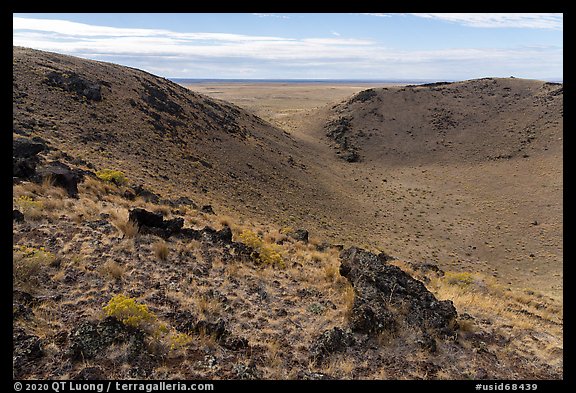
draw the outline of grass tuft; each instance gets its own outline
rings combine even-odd
[[[162,240],[157,242],[152,245],[152,248],[157,259],[161,260],[162,261],[166,261],[168,257],[169,253],[169,249],[166,242]]]

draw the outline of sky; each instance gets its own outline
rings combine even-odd
[[[514,77],[555,81],[563,80],[563,14],[545,13],[329,13],[276,14],[264,13],[228,13],[152,14],[139,13],[107,14],[102,13],[72,14],[51,13],[37,14],[14,13],[13,18],[13,45],[43,50],[135,67],[165,78],[253,79],[316,79],[443,80],[450,81],[489,77]]]

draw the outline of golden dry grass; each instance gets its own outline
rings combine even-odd
[[[152,244],[152,249],[156,258],[162,261],[167,261],[170,250],[167,243],[165,241],[161,240]]]
[[[501,322],[505,321],[517,329],[541,330],[545,324],[551,325],[546,329],[552,329],[557,334],[561,331],[562,319],[562,312],[557,302],[551,299],[536,302],[534,298],[528,300],[525,295],[518,291],[505,288],[491,278],[478,273],[447,272],[445,277],[433,278],[427,287],[440,299],[451,299],[460,313],[467,313],[474,316],[493,319]]]
[[[115,280],[121,280],[125,272],[125,267],[112,260],[107,260],[104,264],[100,266],[99,271],[104,275]]]
[[[123,237],[128,238],[126,239],[131,239],[136,237],[139,231],[139,227],[135,222],[131,221],[127,221],[121,218],[119,218],[112,221],[112,224],[122,233]]]

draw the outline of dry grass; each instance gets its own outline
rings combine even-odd
[[[236,223],[234,218],[228,215],[222,215],[218,216],[218,223],[222,226],[227,226],[233,229],[236,227]]]
[[[46,250],[42,247],[38,248],[21,245],[14,245],[13,248],[13,270],[12,268],[14,283],[26,287],[34,288],[36,282],[40,275],[44,274],[47,267],[55,265],[59,260],[54,254]]]
[[[25,218],[35,221],[39,220],[45,216],[44,207],[44,202],[40,200],[37,196],[31,196],[24,194],[22,194],[15,199],[13,204],[24,214]]]
[[[332,264],[328,265],[327,264],[324,268],[325,273],[325,277],[328,282],[334,282],[340,275],[339,270],[339,266]]]
[[[265,357],[266,355],[266,367],[264,371],[267,378],[274,379],[281,379],[285,378],[286,369],[283,366],[283,362],[281,350],[281,345],[278,340],[272,339],[268,339],[263,342],[263,344],[266,349]]]
[[[169,206],[163,205],[152,205],[152,206],[151,210],[156,213],[160,213],[163,215],[162,216],[166,217],[171,214],[171,209]]]
[[[152,244],[152,249],[156,258],[161,261],[165,261],[169,258],[168,257],[170,251],[166,242],[162,240],[161,240]]]
[[[99,267],[99,270],[102,274],[115,280],[121,280],[125,272],[125,267],[112,260],[109,260]]]
[[[327,374],[335,377],[339,379],[354,379],[354,371],[356,367],[357,363],[357,359],[351,356],[347,356],[346,354],[338,354],[340,355],[333,356],[330,362],[326,365],[322,371]]]
[[[341,291],[342,302],[344,305],[344,317],[348,320],[351,316],[355,298],[355,292],[353,286],[346,280],[342,280],[340,285]]]
[[[562,329],[562,311],[552,300],[535,302],[535,296],[528,300],[525,295],[514,290],[504,288],[493,279],[478,273],[459,273],[447,272],[445,277],[432,279],[428,287],[440,300],[449,299],[453,301],[459,313],[467,313],[475,317],[491,320],[510,325],[515,329],[539,331],[545,329],[560,338]],[[465,330],[474,330],[471,322],[461,321]]]
[[[135,238],[139,231],[139,227],[136,223],[132,221],[128,221],[121,219],[112,220],[112,224],[121,232],[124,238],[131,239]]]
[[[267,139],[255,150],[263,154],[263,160],[255,160],[250,144],[236,150],[236,139],[222,133],[222,146],[234,152],[227,162],[221,161],[221,150],[211,141],[193,145],[224,174],[229,170],[238,176],[237,190],[200,164],[192,177],[176,146],[162,145],[162,158],[154,133],[150,139],[142,138],[149,152],[149,166],[145,168],[114,143],[103,154],[87,151],[85,158],[100,167],[120,167],[153,192],[158,191],[166,198],[177,197],[182,190],[194,189],[189,196],[200,205],[211,204],[238,208],[239,215],[266,223],[260,224],[229,216],[205,215],[184,206],[174,209],[145,202],[140,198],[130,202],[122,197],[122,188],[88,177],[80,186],[80,199],[68,202],[60,189],[49,184],[14,184],[15,196],[23,195],[43,204],[36,217],[42,219],[60,212],[74,217],[79,222],[98,219],[101,212],[110,214],[110,219],[127,240],[119,241],[118,235],[67,222],[57,223],[33,223],[31,232],[14,234],[37,245],[37,240],[53,233],[64,246],[59,255],[82,256],[84,261],[69,261],[64,269],[55,270],[44,265],[33,266],[27,275],[41,277],[42,291],[62,295],[61,312],[54,303],[36,309],[39,335],[45,337],[62,330],[69,331],[101,310],[102,297],[108,297],[119,290],[134,291],[148,300],[155,313],[162,316],[179,309],[188,310],[198,318],[214,319],[225,315],[229,330],[250,340],[251,347],[263,346],[264,356],[255,358],[267,378],[287,378],[296,376],[297,368],[305,367],[310,343],[324,330],[346,325],[355,297],[354,288],[340,275],[337,250],[320,252],[315,249],[323,240],[374,249],[383,240],[390,254],[417,260],[428,251],[452,247],[454,261],[463,254],[457,247],[472,245],[470,233],[487,236],[480,220],[468,233],[465,223],[451,216],[450,206],[460,194],[452,196],[448,179],[453,172],[425,180],[433,168],[399,169],[388,166],[372,169],[361,163],[351,166],[338,161],[322,162],[335,176],[315,169],[318,158],[325,160],[326,154],[309,154],[317,150],[304,148],[289,151],[286,145],[269,146],[281,153],[293,153],[295,161],[307,164],[308,171],[282,169],[281,178],[267,168]],[[483,277],[464,272],[432,280],[427,286],[441,299],[453,299],[460,315],[466,311],[475,318],[460,322],[463,334],[484,328],[477,322],[483,319],[491,321],[489,329],[499,332],[504,323],[515,325],[509,329],[517,340],[505,348],[512,354],[528,341],[528,334],[558,334],[552,322],[561,323],[562,308],[532,294],[511,292],[496,286]],[[167,215],[184,215],[186,226],[231,226],[236,237],[245,230],[254,231],[266,245],[285,240],[281,248],[287,269],[260,269],[247,261],[221,260],[222,250],[196,241],[184,242],[174,239],[168,244],[151,235],[133,240],[138,230],[127,220],[127,209],[140,207]],[[173,345],[190,357],[179,363],[166,363],[156,368],[157,373],[172,377],[193,375],[212,378],[229,369],[228,365],[245,354],[224,350],[209,333],[199,332],[188,347],[189,336],[168,335],[158,346],[161,363],[167,359],[166,350]],[[403,372],[378,367],[372,359],[365,366],[361,363],[372,355],[357,348],[330,356],[326,373],[339,378],[377,377],[390,378]],[[109,376],[129,376],[128,346],[112,346],[103,356],[115,364]],[[288,238],[269,222],[281,222],[309,229],[312,235],[308,245]],[[448,210],[433,200],[425,201],[430,214],[441,213],[437,220],[428,217],[418,202],[426,196],[421,190],[429,183],[435,198],[447,202]],[[59,148],[77,153],[77,130],[63,122],[64,130],[72,135]],[[217,359],[217,370],[198,369],[196,356],[203,357],[207,351]],[[444,352],[433,356],[416,354],[407,361],[428,361],[446,364]],[[539,347],[526,345],[526,351],[558,351],[558,342],[545,342]],[[397,342],[387,337],[387,344],[378,355],[392,360]],[[120,141],[134,137],[130,130],[138,127],[139,120],[127,127],[118,127]],[[184,139],[182,145],[194,143],[189,130],[175,128]],[[242,173],[246,163],[254,164],[253,179],[245,178]],[[254,128],[257,141],[274,130]],[[71,124],[85,119],[72,111],[67,118]],[[458,204],[457,214],[465,213],[468,207],[466,198]],[[109,107],[111,113],[125,106],[125,99]],[[227,302],[208,296],[209,291],[227,296]],[[455,367],[471,369],[478,365],[472,361],[464,366],[455,363]],[[540,255],[545,252],[528,243],[526,248]],[[481,255],[477,259],[499,262],[497,257]],[[213,260],[211,271],[195,273]],[[387,215],[375,219],[375,207]],[[534,217],[543,223],[535,230],[548,229],[541,217]],[[447,258],[440,252],[432,259],[442,261]],[[60,315],[65,316],[66,326],[58,326]],[[434,231],[423,228],[429,218]],[[168,182],[150,173],[170,176]],[[121,282],[103,282],[102,275]],[[139,85],[124,89],[129,96]],[[95,119],[88,128],[101,129]],[[505,351],[496,353],[505,364]],[[73,377],[77,369],[69,369],[66,376]],[[304,124],[312,133],[308,135],[313,140],[315,129]],[[198,189],[205,186],[210,192],[203,195]],[[484,355],[471,353],[467,361]],[[178,263],[158,263],[155,259],[173,261]],[[470,176],[475,182],[477,173],[470,170]],[[377,187],[385,176],[386,187]],[[448,378],[456,374],[451,371],[443,376]],[[472,270],[469,264],[457,268]],[[176,301],[164,303],[164,296]],[[414,237],[414,231],[421,231],[423,235]],[[452,237],[444,240],[438,233]],[[405,264],[407,273],[415,273]],[[47,110],[60,105],[46,105]],[[519,209],[519,216],[529,217]],[[326,151],[324,142],[317,145]],[[414,189],[412,182],[423,186]],[[490,181],[499,178],[490,174]]]
[[[222,304],[216,299],[211,298],[204,295],[197,295],[191,300],[197,312],[205,318],[217,317],[221,315],[222,311],[223,311]]]
[[[24,325],[35,335],[41,338],[46,338],[52,336],[57,332],[61,330],[64,324],[60,319],[61,313],[61,307],[57,302],[51,301],[46,301],[32,308],[32,319],[25,321]]]
[[[75,222],[92,221],[96,220],[100,218],[100,214],[102,210],[102,205],[100,201],[87,198],[82,198],[75,204],[74,214],[72,218]]]
[[[70,206],[65,199],[59,198],[48,198],[43,201],[44,205],[44,210],[47,212],[61,212],[65,210]]]
[[[118,193],[119,191],[118,187],[114,184],[109,182],[105,182],[96,178],[90,176],[86,176],[84,182],[78,185],[79,193],[84,195],[89,196],[97,200],[101,200],[107,195],[113,193]]]

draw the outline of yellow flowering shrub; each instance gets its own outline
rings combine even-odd
[[[42,267],[50,265],[56,261],[56,256],[52,253],[48,251],[43,247],[38,248],[21,245],[13,245],[13,277],[18,282],[29,282],[31,278],[35,277],[42,271]]]
[[[254,249],[258,254],[257,262],[266,265],[271,265],[283,268],[285,267],[285,263],[281,253],[281,249],[279,245],[266,243],[253,232],[249,230],[245,230],[238,236],[244,244]]]
[[[104,308],[106,315],[114,317],[126,325],[143,330],[151,336],[153,342],[163,348],[165,348],[171,352],[179,350],[192,343],[193,337],[185,333],[178,332],[165,323],[158,320],[158,317],[148,309],[147,305],[139,303],[134,299],[126,296],[122,294],[118,294],[112,298]]]
[[[17,198],[16,203],[25,215],[29,213],[33,210],[39,210],[43,208],[43,203],[44,202],[35,200],[31,197],[26,195],[22,195]]]
[[[108,169],[104,169],[96,172],[96,176],[100,179],[104,181],[113,183],[119,186],[125,185],[128,181],[124,173],[120,171]]]
[[[146,330],[156,323],[157,317],[154,313],[149,311],[147,305],[136,302],[134,299],[121,294],[118,294],[111,299],[108,303],[108,305],[103,308],[107,316],[113,316],[124,324],[128,326],[139,328]]]

